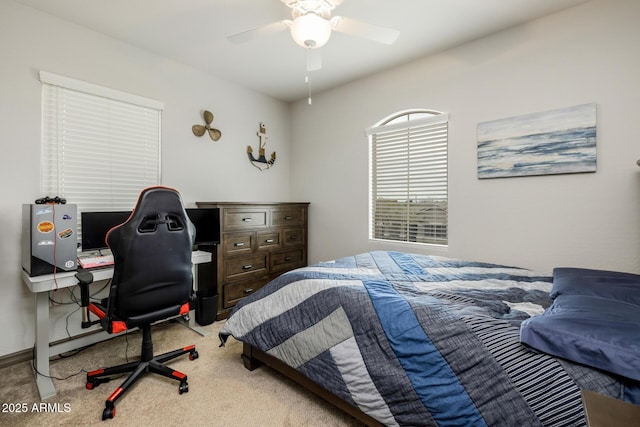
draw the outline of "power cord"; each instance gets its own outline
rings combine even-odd
[[[31,363],[33,371],[38,375],[47,378],[59,380],[64,381],[81,374],[89,372],[83,369],[79,371],[66,377],[58,377],[51,375],[46,375],[37,370],[35,363],[35,357],[36,359],[35,350],[36,352],[35,345],[32,349],[32,358]],[[85,350],[92,346],[90,345],[74,351],[74,352],[71,356],[75,355]],[[67,356],[59,355],[60,358],[71,357]]]

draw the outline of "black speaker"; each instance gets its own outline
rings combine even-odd
[[[214,322],[217,314],[218,299],[218,295],[209,290],[205,291],[196,291],[196,301],[195,318],[197,323],[202,326],[208,325]]]

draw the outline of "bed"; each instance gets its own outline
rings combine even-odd
[[[252,369],[264,363],[280,371],[368,425],[409,426],[483,426],[573,426],[586,425],[580,390],[585,389],[616,398],[628,400],[637,398],[640,381],[540,351],[521,341],[521,329],[534,319],[544,318],[554,306],[554,277],[515,267],[399,252],[375,251],[297,269],[280,276],[236,306],[219,333],[222,344],[231,336],[244,343],[243,359],[247,368]]]

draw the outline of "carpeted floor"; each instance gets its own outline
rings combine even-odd
[[[358,422],[269,368],[263,367],[251,372],[245,369],[240,358],[243,344],[231,338],[225,347],[220,348],[217,334],[224,322],[216,322],[203,328],[211,333],[203,337],[180,323],[166,322],[153,328],[154,353],[158,354],[195,343],[200,357],[192,362],[186,355],[169,362],[169,366],[188,375],[189,392],[179,395],[178,382],[152,374],[147,375],[117,401],[115,418],[102,422],[101,418],[104,402],[125,378],[120,378],[90,390],[86,390],[86,371],[136,360],[139,356],[141,334],[136,332],[100,343],[78,353],[51,361],[51,372],[58,395],[41,404],[29,361],[0,369],[0,425],[13,426],[87,426],[95,425],[128,426],[323,426],[360,426]]]

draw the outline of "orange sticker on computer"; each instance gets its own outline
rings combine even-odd
[[[68,238],[73,235],[73,230],[69,228],[65,230],[64,230],[58,234],[59,238],[64,239]]]
[[[54,229],[54,224],[50,221],[43,221],[37,224],[37,230],[42,233],[48,233],[53,231]]]

